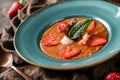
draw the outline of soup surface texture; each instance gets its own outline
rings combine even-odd
[[[84,29],[81,34],[80,36],[79,34],[80,31],[79,31],[81,27],[74,31],[75,27],[74,29],[71,28],[73,27],[81,21],[86,19],[87,18],[76,17],[75,18],[71,18],[60,21],[54,24],[47,29],[42,36],[41,40],[40,41],[40,47],[43,52],[44,53],[48,56],[56,59],[63,60],[73,60],[87,57],[95,53],[101,49],[107,42],[108,38],[108,34],[107,30],[104,25],[99,22],[93,19],[89,21],[91,22],[87,24],[90,25],[86,28],[82,28]],[[74,35],[79,35],[76,39]],[[75,32],[78,31],[78,33],[78,34]],[[84,26],[84,24],[81,25]],[[87,25],[86,22],[85,24]]]

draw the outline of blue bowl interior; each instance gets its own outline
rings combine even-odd
[[[19,27],[14,38],[14,43],[16,50],[21,57],[28,62],[39,66],[51,69],[73,69],[82,68],[95,65],[96,64],[100,63],[110,58],[116,54],[117,54],[117,50],[118,52],[120,48],[120,44],[119,42],[120,38],[119,33],[120,35],[120,26],[119,28],[120,22],[120,16],[118,12],[120,12],[120,8],[117,6],[113,4],[103,1],[79,1],[75,0],[77,1],[67,1],[55,4],[44,8],[38,11],[26,19]],[[46,29],[49,28],[50,25],[56,22],[64,19],[70,17],[75,17],[73,16],[86,17],[91,17],[97,20],[106,26],[107,29],[109,33],[109,39],[107,44],[99,51],[95,54],[91,56],[84,58],[76,60],[57,60],[53,58],[46,56],[41,50],[39,46],[39,42],[41,38],[41,37]]]

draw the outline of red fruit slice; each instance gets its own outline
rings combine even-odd
[[[68,26],[67,23],[63,22],[61,22],[57,24],[57,28],[58,32],[63,32],[67,27]]]
[[[91,36],[88,40],[86,44],[92,46],[96,46],[103,45],[107,43],[107,38],[100,36]]]
[[[87,30],[89,32],[94,30],[95,26],[95,21],[93,19]]]
[[[78,51],[74,49],[72,50],[73,49],[68,46],[64,46],[66,47],[63,47],[61,52],[62,56],[64,59],[68,59],[75,56],[79,54],[79,52]]]
[[[105,80],[120,80],[120,73],[116,72],[112,72],[110,73],[105,76]]]
[[[46,37],[43,43],[45,46],[54,46],[58,44],[58,43],[52,36],[48,36],[47,39]]]
[[[13,3],[13,4],[9,10],[7,14],[8,17],[13,17],[17,14],[18,10],[18,9],[22,9],[23,7],[21,3],[17,2]]]

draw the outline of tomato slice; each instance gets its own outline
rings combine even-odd
[[[43,43],[45,46],[54,46],[58,44],[58,43],[52,36],[48,36],[47,39],[46,37]]]
[[[88,40],[86,44],[90,45],[91,46],[96,46],[103,45],[107,43],[107,38],[100,36],[91,36]]]
[[[57,28],[58,32],[64,32],[67,27],[68,26],[66,22],[61,22],[57,24]]]
[[[73,49],[68,46],[66,46],[62,48],[61,54],[64,59],[68,59],[75,56],[79,54],[79,52],[77,50]]]
[[[95,26],[95,21],[93,19],[87,30],[89,32],[94,30]]]

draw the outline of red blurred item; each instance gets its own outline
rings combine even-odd
[[[7,16],[11,18],[15,16],[16,16],[16,15],[18,11],[18,9],[22,9],[23,7],[23,5],[22,4],[18,2],[14,2],[10,9],[9,10]]]
[[[112,72],[106,75],[104,80],[120,80],[120,73],[116,72]]]

